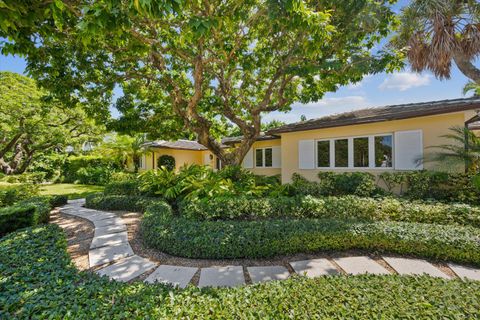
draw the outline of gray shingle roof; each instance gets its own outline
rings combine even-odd
[[[477,109],[480,109],[480,97],[448,100],[385,106],[386,107],[370,108],[353,111],[300,122],[285,125],[270,130],[265,133],[271,135],[288,132],[318,129],[360,124],[372,123],[376,122],[396,120],[447,113]]]
[[[206,147],[196,141],[185,140],[169,141],[160,140],[158,141],[147,142],[142,146],[147,147],[166,148],[173,149],[194,150],[199,151],[208,150]]]
[[[222,139],[222,144],[223,144],[227,145],[241,142],[243,140],[243,136],[236,136],[234,137],[226,137]],[[256,140],[257,141],[272,140],[281,138],[278,136],[272,135],[268,135],[263,132],[262,132]]]

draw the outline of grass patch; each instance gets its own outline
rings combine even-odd
[[[172,289],[162,284],[151,285],[140,282],[130,284],[111,281],[88,272],[77,272],[66,251],[67,244],[64,234],[57,226],[50,225],[20,231],[0,239],[0,318],[11,319],[140,319],[144,318],[165,319],[251,319],[266,318],[270,319],[345,318],[363,319],[380,318],[429,319],[436,318],[451,319],[480,318],[480,282],[421,277],[410,277],[394,275],[382,276],[367,275],[351,277],[339,276],[312,279],[297,277],[287,280],[237,288],[207,289],[189,288],[185,290]]]
[[[104,188],[103,186],[90,185],[74,184],[51,184],[49,185],[42,185],[40,189],[40,195],[67,195],[69,199],[77,199],[84,198],[88,195],[93,193],[102,192]]]

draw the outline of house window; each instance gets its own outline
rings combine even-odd
[[[329,140],[326,140],[322,141],[317,141],[317,167],[330,167],[330,142]]]
[[[273,163],[273,152],[272,148],[261,148],[255,150],[255,161],[256,167],[272,167]]]
[[[335,167],[348,167],[348,139],[339,139],[334,141],[335,155]]]
[[[392,135],[387,135],[383,136],[375,136],[374,139],[375,166],[381,168],[388,168],[392,167],[393,147],[393,140]]]
[[[369,141],[368,137],[362,137],[358,138],[354,138],[353,141],[353,153],[354,167],[369,167]]]

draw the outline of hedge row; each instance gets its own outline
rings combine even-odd
[[[248,319],[267,318],[271,319],[336,318],[352,318],[361,319],[376,318],[391,319],[401,317],[406,319],[435,318],[462,319],[480,317],[480,282],[441,279],[428,277],[409,277],[393,275],[386,276],[324,277],[313,279],[296,277],[283,281],[276,281],[247,287],[212,289],[199,289],[191,287],[185,290],[172,289],[160,284],[150,285],[139,282],[128,284],[101,278],[92,273],[78,273],[67,255],[65,238],[58,226],[50,225],[45,227],[28,229],[10,235],[0,240],[0,318],[11,319],[47,318],[52,319],[137,319],[146,318],[169,319],[191,318],[200,319]]]
[[[37,196],[19,202],[11,206],[0,209],[0,237],[6,234],[21,228],[33,226],[40,224],[48,223],[51,209],[55,206],[61,205],[66,203],[66,199],[61,196],[46,197],[42,196]]]
[[[159,198],[155,198],[140,196],[112,195],[105,195],[102,193],[97,193],[95,194],[91,194],[86,197],[86,202],[85,206],[89,208],[100,210],[126,210],[131,211],[144,212],[148,206],[156,202],[161,201]]]
[[[419,201],[411,201],[392,198],[364,198],[355,196],[327,197],[297,196],[299,197],[272,197],[268,198],[232,197],[221,197],[191,201],[185,201],[180,204],[179,209],[182,215],[189,218],[203,220],[254,219],[277,218],[336,218],[347,219],[352,218],[379,221],[396,221],[447,224],[456,224],[480,227],[480,207],[463,204],[428,203]]]
[[[361,249],[420,256],[421,257],[472,263],[480,265],[480,229],[472,227],[384,221],[378,222],[332,219],[277,219],[246,221],[199,221],[173,215],[170,208],[165,204],[149,206],[144,216],[141,226],[143,237],[148,246],[173,255],[192,258],[263,258],[282,255],[333,250]]]

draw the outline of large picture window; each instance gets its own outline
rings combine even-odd
[[[255,161],[256,167],[272,167],[273,163],[273,152],[272,148],[261,148],[255,150]]]
[[[369,167],[369,138],[367,137],[363,137],[359,138],[354,138],[353,141],[353,151],[354,167]]]
[[[392,167],[393,147],[393,140],[392,135],[387,135],[383,136],[375,136],[374,140],[375,160],[375,167],[388,168]]]
[[[320,167],[330,167],[330,143],[329,139],[324,141],[318,141],[317,144],[317,166]]]
[[[335,152],[335,167],[348,167],[348,139],[337,139],[339,140],[335,140],[334,144]]]
[[[393,134],[383,134],[381,135],[375,135],[337,139],[322,140],[316,141],[316,162],[317,168],[393,168]]]

